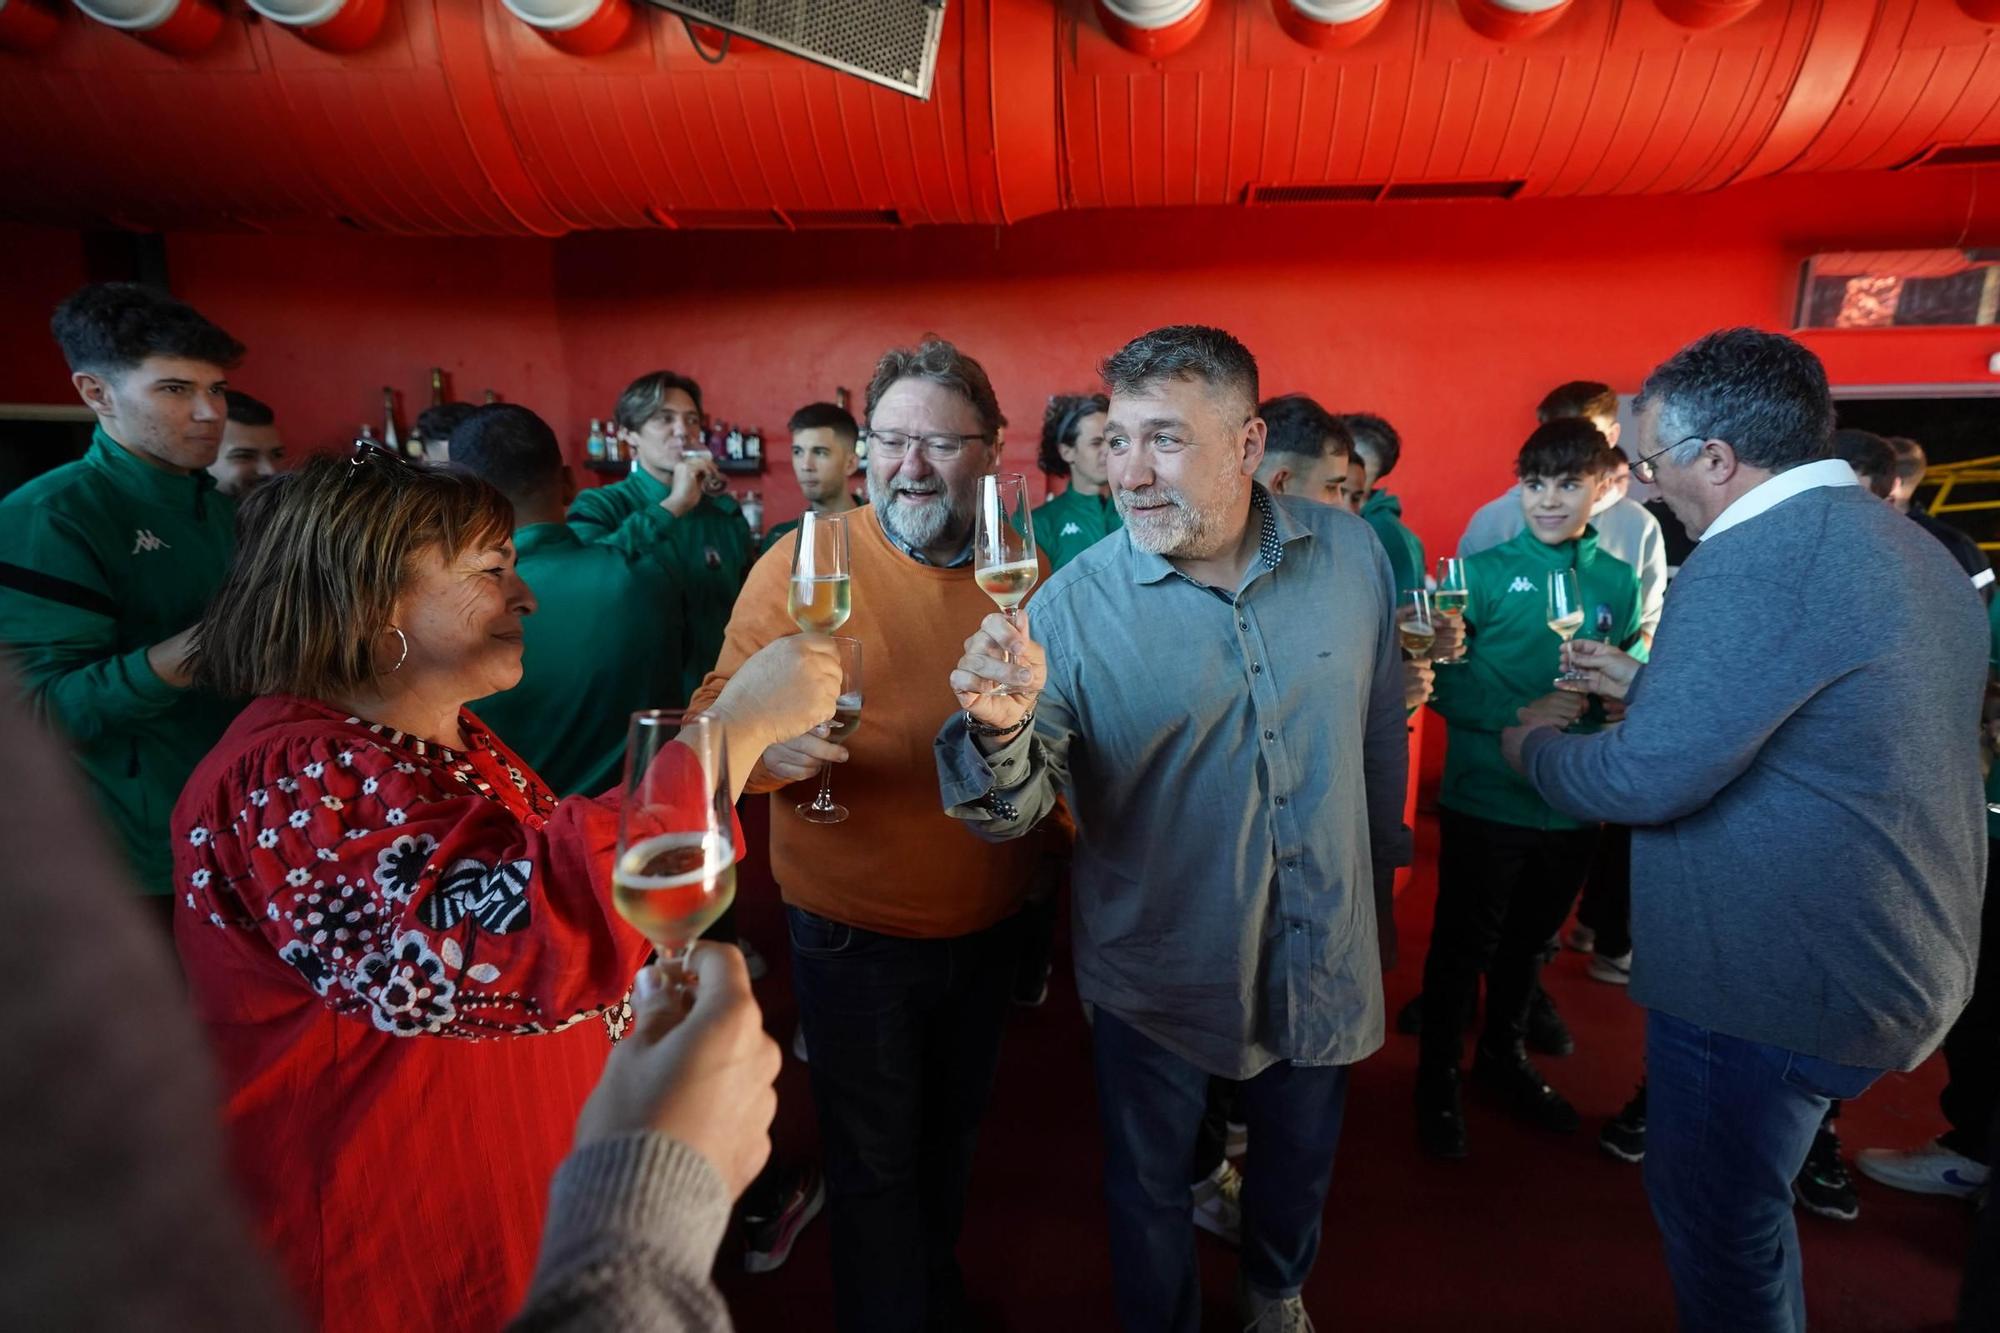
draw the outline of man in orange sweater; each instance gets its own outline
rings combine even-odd
[[[932,742],[954,703],[941,684],[992,604],[973,579],[972,536],[978,479],[998,464],[999,405],[983,368],[946,341],[885,353],[865,397],[870,505],[849,515],[853,611],[841,633],[861,640],[867,685],[861,723],[843,747],[811,733],[768,749],[745,790],[767,793],[838,764],[833,784],[851,816],[839,824],[815,824],[800,818],[791,795],[772,800],[771,858],[787,907],[795,979],[826,1159],[838,1328],[891,1333],[961,1325],[962,1286],[955,1251],[977,1128],[992,1083],[1016,960],[1016,916],[1039,853],[1033,839],[993,848],[939,810]],[[790,534],[757,562],[736,604],[718,664],[690,705],[703,708],[750,655],[775,638],[795,633],[786,602],[796,534]]]

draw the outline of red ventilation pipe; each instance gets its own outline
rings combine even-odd
[[[1459,0],[1461,13],[1470,27],[1481,35],[1495,41],[1510,43],[1533,38],[1555,23],[1569,7],[1571,0]]]
[[[1209,0],[1094,0],[1096,13],[1106,33],[1122,47],[1148,58],[1162,58],[1186,47],[1200,31],[1212,6]]]
[[[590,56],[601,54],[617,46],[630,29],[634,16],[630,0],[502,0],[506,8],[557,48],[571,55]]]
[[[357,51],[372,42],[381,30],[387,11],[387,0],[246,0],[250,7],[269,20],[293,31],[304,40],[321,49],[341,53]]]
[[[1336,49],[1350,46],[1362,40],[1378,26],[1387,11],[1387,0],[1275,0],[1276,17],[1283,30],[1295,40],[1317,49]]]
[[[48,0],[0,0],[0,48],[22,53],[34,52],[47,44],[59,33],[60,13]]]
[[[156,49],[180,56],[193,55],[206,48],[221,34],[224,24],[223,12],[213,0],[74,0],[80,10],[100,23],[126,32]]]

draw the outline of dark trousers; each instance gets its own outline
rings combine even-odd
[[[1462,1057],[1461,1023],[1475,1001],[1481,972],[1488,978],[1484,1043],[1497,1051],[1522,1038],[1529,1003],[1539,976],[1544,946],[1568,913],[1591,856],[1597,830],[1538,830],[1490,821],[1447,809],[1440,812],[1439,893],[1423,979],[1422,1064],[1433,1067],[1458,1067]]]
[[[1105,1156],[1105,1181],[1116,1308],[1125,1333],[1197,1333],[1201,1310],[1190,1176],[1198,1130],[1209,1101],[1211,1076],[1099,1007],[1093,1026],[1093,1047]],[[1286,1297],[1299,1292],[1316,1256],[1325,1201],[1342,1121],[1348,1072],[1345,1066],[1299,1066],[1285,1061],[1237,1084],[1250,1138],[1244,1169],[1241,1264],[1246,1283],[1264,1295]]]
[[[2000,1328],[2000,1205],[1989,1185],[1989,1193],[1975,1225],[1975,1233],[1961,1295],[1958,1327],[1962,1333],[1987,1333]],[[1996,1113],[1990,1132],[1989,1142],[2000,1143],[2000,1113]]]
[[[2000,1142],[1991,1129],[2000,1110],[2000,891],[1996,891],[1996,880],[2000,880],[2000,841],[1989,841],[1989,862],[1982,913],[1981,942],[1971,999],[1948,1033],[1942,1047],[1949,1076],[1939,1102],[1951,1129],[1943,1136],[1945,1145],[1979,1162],[1992,1165]]]
[[[1631,952],[1630,917],[1631,895],[1631,829],[1627,826],[1609,824],[1602,826],[1593,854],[1577,913],[1579,923],[1595,932],[1595,953],[1619,958]]]
[[[787,908],[794,976],[826,1163],[837,1327],[847,1333],[906,1333],[957,1327],[965,1295],[956,1255],[977,1129],[989,1099],[1017,961],[1019,923],[1014,918],[972,935],[939,939],[907,939],[887,936]]]

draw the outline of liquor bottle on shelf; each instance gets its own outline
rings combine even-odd
[[[605,457],[608,462],[621,462],[626,460],[627,449],[623,440],[622,430],[618,427],[615,416],[606,419],[608,427],[604,433]]]
[[[704,436],[704,446],[714,458],[719,459],[725,456],[725,449],[727,429],[727,423],[715,419],[710,424]]]
[[[761,465],[763,444],[760,430],[754,427],[745,433],[743,444],[743,456],[746,461]]]
[[[751,489],[744,492],[740,505],[740,510],[753,536],[761,540],[763,533],[763,507],[760,490]]]
[[[382,441],[384,446],[394,451],[403,452],[396,421],[396,411],[395,394],[392,387],[385,386],[382,391],[385,423]]]
[[[426,459],[428,455],[427,443],[422,435],[420,426],[413,424],[406,443],[407,455],[413,459]]]
[[[725,453],[720,457],[725,457],[731,461],[742,461],[744,457],[744,436],[740,428],[731,428],[725,439]]]
[[[587,459],[594,462],[602,462],[606,460],[606,443],[600,419],[591,419],[586,444]]]
[[[446,401],[446,395],[444,377],[444,372],[441,367],[432,367],[430,373],[430,407],[442,406]]]
[[[492,404],[500,401],[499,396],[495,390],[488,388],[483,391],[483,404]]]

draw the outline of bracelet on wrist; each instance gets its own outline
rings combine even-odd
[[[974,735],[999,740],[1011,740],[1020,734],[1032,724],[1035,716],[1035,710],[1031,708],[1013,725],[1005,727],[998,727],[984,723],[973,717],[969,712],[964,713],[968,731]]]

